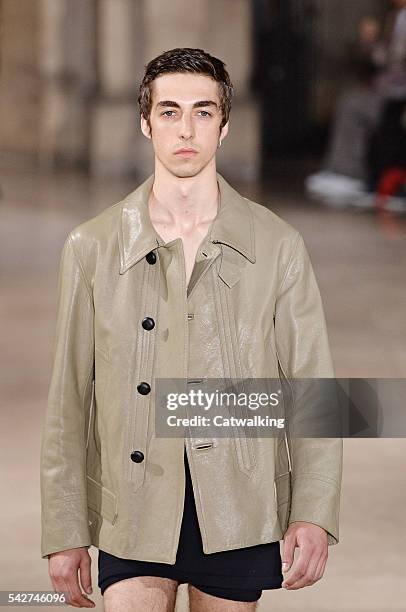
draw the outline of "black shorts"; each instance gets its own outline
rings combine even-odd
[[[186,477],[184,510],[175,565],[155,562],[121,559],[99,549],[98,560],[98,585],[103,595],[106,588],[117,581],[138,576],[153,576],[169,578],[182,583],[190,583],[198,589],[221,598],[239,601],[256,601],[261,597],[263,589],[273,589],[280,588],[283,580],[279,541],[237,549],[208,554],[203,553],[202,543],[195,506],[192,482],[185,448],[184,456]]]

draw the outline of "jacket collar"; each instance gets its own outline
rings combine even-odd
[[[148,199],[154,180],[153,174],[134,191],[127,196],[122,202],[121,217],[118,235],[120,258],[120,274],[124,273],[153,249],[165,244],[153,227],[149,214],[148,205]],[[220,204],[218,213],[212,224],[209,236],[210,242],[226,245],[253,263],[255,263],[254,232],[252,214],[247,200],[231,187],[221,175],[217,172],[217,179],[220,195]],[[236,254],[230,254],[234,259]]]

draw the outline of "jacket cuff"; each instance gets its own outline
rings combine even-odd
[[[309,522],[317,525],[323,528],[327,532],[329,545],[333,545],[339,543],[339,516],[340,490],[336,483],[332,480],[323,479],[315,476],[310,476],[297,474],[292,480],[292,498],[291,509],[289,519],[289,525],[293,522],[300,521]]]
[[[86,500],[69,498],[60,500],[56,503],[47,505],[42,524],[41,551],[41,557],[46,559],[49,554],[81,547],[91,547],[91,539],[88,524],[88,520]]]

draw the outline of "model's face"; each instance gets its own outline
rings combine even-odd
[[[152,105],[150,117],[151,132],[146,120],[141,116],[141,129],[145,136],[152,139],[155,155],[166,169],[177,177],[191,177],[197,175],[214,159],[219,143],[228,133],[228,122],[219,132],[222,119],[217,82],[205,75],[186,73],[174,73],[160,76],[152,82]],[[188,152],[181,149],[193,150]]]

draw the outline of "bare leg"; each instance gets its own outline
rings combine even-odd
[[[105,591],[103,596],[105,612],[173,612],[175,607],[177,587],[179,583],[175,580],[165,578],[149,576],[140,576],[132,578],[126,579],[117,582],[109,586]]]
[[[194,587],[193,585],[189,584],[188,586],[189,594],[190,612],[252,612],[256,610],[259,602],[239,602],[221,598],[205,593]]]

